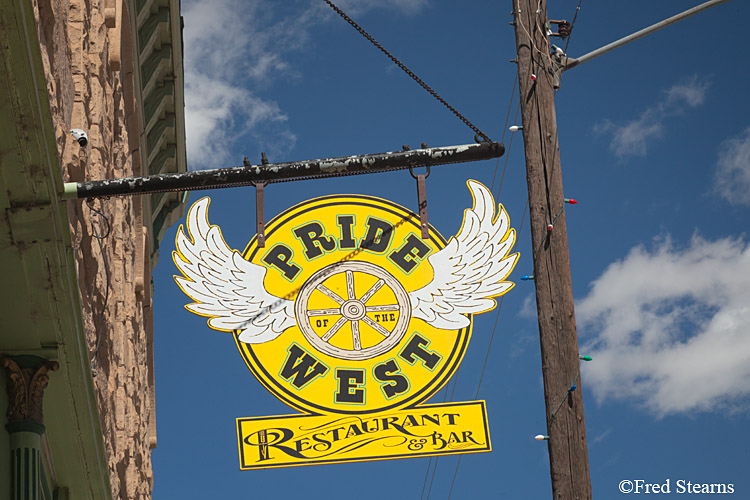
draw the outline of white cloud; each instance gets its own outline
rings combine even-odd
[[[643,111],[637,118],[618,125],[610,120],[604,120],[594,126],[594,132],[601,134],[611,134],[612,138],[610,149],[620,158],[628,156],[646,156],[649,141],[663,137],[664,123],[667,118],[683,114],[687,108],[694,108],[703,104],[709,85],[709,81],[693,76],[683,83],[679,83],[664,92],[663,100]]]
[[[251,131],[260,124],[283,124],[287,119],[275,102],[261,100],[244,88],[227,84],[218,79],[198,73],[194,73],[185,87],[186,102],[190,103],[186,108],[187,141],[188,155],[191,163],[200,167],[217,168],[241,163],[236,159],[233,163],[228,156],[229,146],[244,133]],[[289,139],[292,146],[294,139],[293,134]]]
[[[750,205],[750,127],[737,137],[727,140],[720,146],[715,181],[715,189],[717,193],[731,203],[739,205]]]
[[[286,114],[277,102],[259,95],[271,88],[274,81],[281,77],[294,79],[300,76],[287,60],[291,52],[307,49],[314,26],[336,20],[335,13],[319,0],[286,0],[282,2],[270,2],[266,0],[214,0],[210,2],[194,0],[183,4],[183,15],[185,20],[184,41],[186,128],[188,159],[191,170],[240,164],[240,158],[229,159],[229,152],[234,142],[251,136],[271,156],[279,156],[294,148],[296,137],[288,123]],[[396,9],[408,14],[416,13],[428,4],[428,0],[348,0],[338,5],[352,14],[362,14],[374,8]]]
[[[523,318],[536,318],[537,316],[536,298],[533,293],[526,296],[523,301],[521,308],[518,313],[519,316]]]
[[[581,351],[592,356],[594,361],[584,365],[584,381],[592,390],[599,401],[611,398],[643,406],[658,416],[695,411],[736,410],[747,405],[750,393],[750,245],[743,239],[727,238],[711,242],[695,235],[686,248],[676,248],[668,239],[657,244],[652,252],[640,246],[635,248],[622,260],[614,263],[594,282],[588,295],[577,302],[576,313],[583,343]]]

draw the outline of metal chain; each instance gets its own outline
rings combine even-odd
[[[453,107],[435,91],[398,59],[387,50],[366,31],[330,0],[324,0],[329,6],[345,20],[363,36],[388,57],[400,68],[424,89],[434,97],[454,114],[459,119],[476,133],[475,137],[475,141],[490,142],[489,137]]]

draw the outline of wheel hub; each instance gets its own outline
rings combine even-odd
[[[362,319],[366,314],[366,309],[364,305],[358,300],[349,300],[344,303],[341,308],[341,314],[348,320],[352,321],[356,321]]]

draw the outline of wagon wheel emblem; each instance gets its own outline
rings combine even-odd
[[[381,267],[367,262],[353,261],[332,264],[312,275],[302,287],[295,302],[295,314],[299,328],[310,343],[319,351],[339,359],[354,360],[364,360],[373,358],[390,350],[400,341],[406,332],[411,315],[411,306],[408,294],[400,283],[389,273]],[[355,272],[373,276],[378,279],[365,293],[357,298],[355,290]],[[314,293],[322,293],[337,303],[337,307],[325,309],[308,309],[309,302]],[[368,301],[383,287],[390,290],[395,297],[395,304],[368,305]],[[311,318],[320,316],[338,316],[337,320],[320,336],[313,328]],[[398,317],[390,329],[372,320],[367,313],[389,313],[397,311]],[[329,279],[343,273],[345,276],[347,296],[343,297],[326,286]],[[348,322],[350,326],[353,349],[346,349],[330,344],[335,335],[345,335],[349,329],[343,328]],[[361,328],[363,323],[376,332],[382,339],[370,345],[363,345],[362,341]]]

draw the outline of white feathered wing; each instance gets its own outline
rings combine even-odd
[[[488,189],[477,181],[468,181],[474,200],[474,207],[465,212],[464,222],[458,234],[450,239],[446,247],[427,258],[434,271],[433,280],[424,287],[409,293],[412,309],[412,316],[423,320],[436,328],[454,330],[469,326],[470,321],[465,314],[486,312],[496,305],[492,298],[504,294],[515,285],[505,280],[513,269],[519,254],[508,255],[515,242],[515,231],[510,227],[507,213],[500,204],[496,219],[494,201]]]
[[[231,250],[224,241],[219,227],[210,225],[207,216],[210,198],[202,198],[191,207],[186,222],[188,236],[183,231],[183,226],[179,228],[176,238],[176,250],[173,254],[173,260],[184,276],[174,276],[175,280],[185,294],[196,302],[185,306],[193,313],[210,318],[207,323],[212,329],[229,332],[241,329],[239,340],[248,343],[261,343],[275,339],[288,328],[295,325],[293,302],[270,294],[264,289],[265,268],[247,261],[235,250]]]

